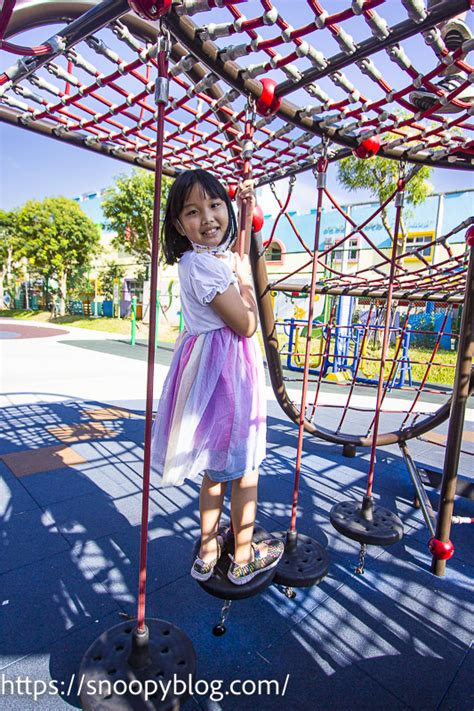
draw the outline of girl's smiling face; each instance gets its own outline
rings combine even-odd
[[[212,248],[220,245],[227,233],[229,222],[228,208],[224,200],[218,197],[209,197],[200,184],[196,183],[192,188],[186,198],[178,220],[175,226],[179,233],[185,236],[192,242],[198,245]]]

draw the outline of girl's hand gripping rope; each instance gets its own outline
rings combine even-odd
[[[256,202],[254,187],[254,181],[251,179],[246,179],[238,187],[236,193],[236,199],[238,207],[238,214],[239,236],[235,249],[242,256],[249,252],[253,213]]]

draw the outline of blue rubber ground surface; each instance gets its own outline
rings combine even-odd
[[[376,502],[399,514],[405,525],[405,538],[388,549],[369,547],[365,575],[354,575],[359,545],[336,534],[328,519],[333,503],[363,495],[369,453],[359,451],[354,459],[343,458],[340,447],[305,438],[297,529],[326,547],[332,560],[329,573],[319,586],[298,590],[295,599],[289,600],[274,585],[255,598],[232,603],[225,636],[213,637],[212,626],[219,620],[221,602],[207,595],[189,576],[191,555],[199,524],[197,484],[161,491],[152,484],[150,507],[147,615],[169,620],[188,634],[197,654],[197,679],[223,683],[221,692],[197,694],[186,702],[185,709],[341,711],[347,709],[381,710],[468,710],[474,708],[472,636],[474,628],[473,589],[473,526],[459,526],[452,529],[456,553],[443,579],[431,575],[426,532],[420,512],[410,506],[413,495],[406,468],[396,447],[380,449],[375,482]],[[0,560],[1,620],[0,709],[60,709],[79,705],[77,695],[66,693],[85,651],[101,632],[121,622],[120,612],[135,615],[141,506],[141,470],[144,421],[139,411],[136,418],[104,421],[115,436],[69,445],[87,461],[83,464],[17,478],[0,459],[0,497],[3,522]],[[288,528],[297,437],[296,427],[274,406],[270,406],[267,459],[262,471],[258,523],[271,532]],[[106,407],[107,403],[74,401],[4,407],[0,453],[31,450],[57,443],[47,426],[85,422],[84,407]],[[11,695],[9,682],[23,679],[56,681],[63,695]],[[237,695],[225,694],[233,680],[275,680],[270,694]],[[456,500],[456,514],[473,516],[473,501]],[[423,457],[429,460],[424,443],[413,443]],[[429,494],[436,506],[437,494]]]

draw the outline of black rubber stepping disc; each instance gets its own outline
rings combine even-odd
[[[352,501],[346,501],[333,506],[330,512],[330,520],[335,529],[343,535],[364,544],[372,545],[389,546],[399,541],[403,536],[403,524],[399,517],[387,509],[380,506],[373,506],[372,515],[368,518],[362,514],[362,502]]]
[[[220,599],[227,600],[235,600],[244,599],[256,595],[269,586],[272,582],[275,575],[276,567],[264,572],[260,573],[249,581],[242,585],[237,585],[230,581],[227,576],[228,569],[231,562],[228,554],[233,552],[233,537],[230,536],[219,560],[214,569],[213,575],[206,581],[196,581],[209,594]],[[261,528],[255,526],[253,541],[257,543],[262,540],[270,538],[270,534]],[[200,546],[200,540],[198,540],[193,549],[193,559],[197,556]]]
[[[319,583],[327,574],[330,563],[330,559],[327,550],[309,536],[299,533],[294,537],[294,541],[288,540],[288,531],[272,532],[270,536],[285,541],[285,550],[276,570],[274,583],[288,587],[308,587]]]
[[[189,678],[193,679],[196,671],[196,655],[191,641],[183,631],[167,621],[158,619],[145,619],[149,632],[149,661],[144,667],[133,668],[129,662],[133,633],[136,626],[135,621],[126,621],[106,631],[93,642],[82,659],[78,680],[82,708],[87,711],[121,711],[155,709],[162,711],[175,711],[188,698]],[[173,679],[182,679],[186,684],[186,690],[183,695],[172,696]],[[169,692],[163,700],[164,690],[171,681]],[[142,693],[136,693],[141,687]],[[148,700],[145,693],[148,689]]]

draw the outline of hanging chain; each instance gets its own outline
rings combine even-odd
[[[156,46],[157,52],[158,75],[155,86],[155,104],[167,104],[169,99],[169,86],[168,63],[171,47],[170,34],[168,29],[164,24],[160,22],[160,32]]]
[[[170,33],[168,27],[164,24],[162,20],[160,20],[159,25],[159,49],[166,52],[167,58],[169,58],[171,47],[171,38]]]
[[[325,133],[322,137],[321,142],[322,146],[321,157],[323,160],[327,160],[330,142],[329,138]]]
[[[224,624],[229,614],[231,606],[232,601],[230,600],[225,600],[222,609],[221,607],[221,611],[220,624]]]
[[[253,95],[249,94],[247,98],[247,102],[246,107],[244,120],[254,126],[257,114],[256,113],[256,101]]]
[[[355,574],[362,575],[365,573],[365,562],[367,547],[367,545],[363,543],[362,542],[360,548],[358,564],[355,570]]]

